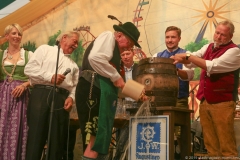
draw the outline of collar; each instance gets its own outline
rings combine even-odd
[[[230,44],[231,42],[232,44],[232,40],[231,40],[227,43],[223,44],[216,47],[215,48],[215,43],[213,43],[212,48],[212,50],[218,50]]]
[[[71,54],[64,54],[63,52],[64,56],[65,56],[70,58]]]
[[[171,52],[167,49],[166,49],[169,53],[173,53],[179,49],[179,47],[178,47]]]
[[[65,56],[70,58],[70,55],[72,54],[64,54],[63,49],[60,47],[60,54],[63,54]],[[58,49],[58,46],[56,45],[53,46]]]
[[[124,68],[125,72],[129,72],[133,70],[134,62],[133,65],[129,68],[128,69],[125,65]]]

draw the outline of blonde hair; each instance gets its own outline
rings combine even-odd
[[[64,35],[68,35],[66,36],[70,37],[74,34],[78,36],[79,38],[80,34],[78,32],[74,31],[69,31],[62,33],[56,38],[57,39],[55,40],[60,42]]]
[[[4,33],[4,35],[6,35],[10,33],[13,28],[16,28],[22,37],[23,33],[23,31],[19,24],[15,23],[14,23],[9,25],[5,28]]]

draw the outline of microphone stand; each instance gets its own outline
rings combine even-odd
[[[193,94],[191,94],[192,105],[192,109],[194,112],[194,91],[199,84],[200,83],[196,84],[193,88],[194,89],[192,89],[188,92]],[[194,113],[192,113],[192,117],[191,118],[193,123],[194,119]]]
[[[48,132],[47,146],[46,159],[47,160],[49,160],[49,151],[50,147],[51,133],[52,122],[54,107],[55,101],[56,85],[57,75],[58,67],[59,59],[60,49],[60,45],[58,41],[56,43],[58,46],[57,59],[56,64],[55,77],[54,81],[53,94],[51,106],[50,111],[49,129]]]

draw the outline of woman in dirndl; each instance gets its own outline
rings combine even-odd
[[[4,31],[5,37],[8,42],[8,47],[5,51],[0,50],[0,154],[1,160],[24,160],[26,152],[27,132],[27,119],[26,115],[29,92],[27,88],[31,85],[28,79],[24,74],[24,68],[29,59],[33,53],[26,51],[20,47],[23,32],[21,27],[16,23],[7,26]]]

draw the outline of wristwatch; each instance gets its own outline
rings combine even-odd
[[[186,60],[188,60],[191,55],[192,54],[188,53],[186,55]]]

